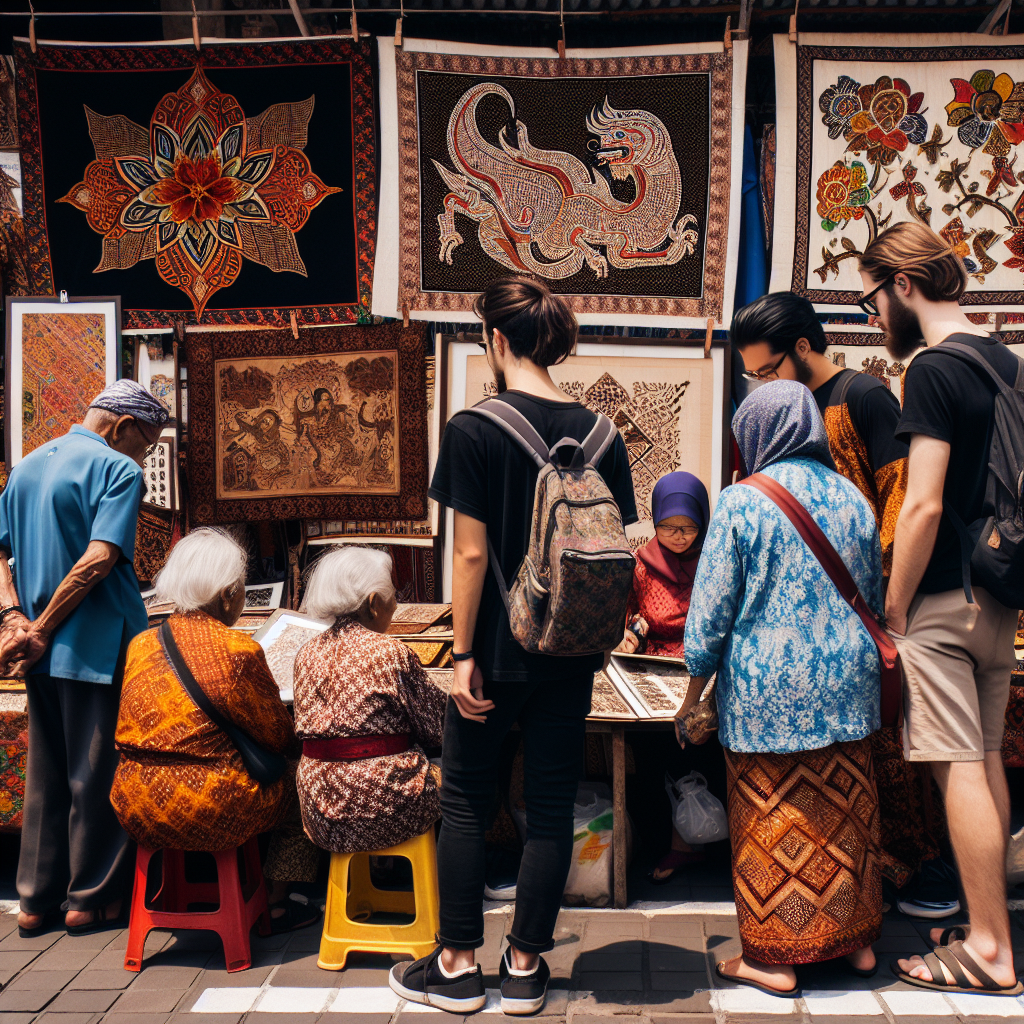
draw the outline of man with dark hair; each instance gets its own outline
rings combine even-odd
[[[972,926],[966,938],[939,947],[935,955],[899,960],[901,979],[927,987],[1018,992],[1006,900],[1005,856],[1009,833],[1010,799],[1000,752],[1018,611],[1002,606],[983,587],[971,586],[954,519],[970,525],[983,517],[994,419],[994,385],[985,370],[950,345],[967,346],[1012,388],[1021,362],[1001,344],[967,319],[958,303],[968,281],[964,265],[943,239],[920,223],[902,223],[880,234],[859,259],[864,292],[860,304],[885,331],[887,349],[897,358],[913,355],[905,375],[902,413],[896,435],[909,445],[907,493],[896,526],[891,576],[886,599],[886,622],[900,650],[905,674],[904,752],[909,761],[929,763],[944,796],[951,843],[959,866]]]
[[[787,291],[765,295],[739,310],[732,321],[730,336],[744,363],[746,378],[752,380],[795,379],[811,389],[826,426],[830,449],[838,471],[856,485],[873,508],[881,539],[884,571],[888,574],[891,563],[894,530],[905,490],[907,445],[893,438],[900,413],[899,403],[883,383],[870,375],[837,366],[825,355],[826,337],[811,302]]]

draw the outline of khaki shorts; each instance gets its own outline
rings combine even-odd
[[[1014,640],[1018,613],[996,602],[984,589],[973,587],[975,604],[969,606],[962,590],[917,596],[911,604],[906,637],[892,634],[902,659],[905,676],[903,745],[907,761],[983,761],[985,752],[1000,749],[1014,657]]]

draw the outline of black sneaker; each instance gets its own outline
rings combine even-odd
[[[478,964],[473,971],[448,979],[441,971],[439,961],[442,947],[438,946],[431,954],[416,961],[407,961],[394,965],[389,974],[389,986],[396,994],[409,1001],[434,1007],[454,1013],[472,1013],[484,1008],[486,997],[481,969]]]
[[[508,948],[502,958],[499,970],[502,1012],[508,1015],[527,1015],[537,1013],[545,1004],[550,975],[550,971],[543,957],[539,958],[538,966],[532,973],[525,975],[512,973],[510,948]]]

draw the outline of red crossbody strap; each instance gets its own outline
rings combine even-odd
[[[858,615],[877,646],[883,665],[888,669],[895,668],[898,652],[890,636],[878,622],[865,601],[843,560],[804,507],[791,492],[772,478],[759,472],[739,482],[755,488],[775,503],[796,529],[840,593]]]

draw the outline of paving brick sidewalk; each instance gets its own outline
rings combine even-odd
[[[0,918],[0,1024],[168,1024],[259,1024],[315,1024],[427,1024],[415,1015],[430,1012],[439,1024],[456,1024],[456,1017],[400,1003],[387,988],[388,957],[353,956],[345,972],[325,972],[316,967],[319,927],[279,937],[253,940],[253,968],[228,976],[217,937],[203,933],[151,933],[144,970],[137,975],[122,969],[127,934],[122,930],[72,938],[59,929],[31,939],[20,939],[14,916]],[[877,949],[882,968],[873,980],[859,980],[833,963],[801,969],[804,999],[787,1001],[722,983],[713,974],[714,963],[740,951],[735,917],[654,910],[600,911],[564,910],[559,919],[555,949],[548,957],[554,980],[543,1024],[609,1024],[608,1016],[630,1016],[639,1024],[694,1024],[795,1021],[834,1024],[871,1017],[876,1024],[939,1024],[957,1021],[980,1024],[1024,1017],[1023,1001],[998,997],[949,997],[896,983],[887,970],[894,954],[926,951],[927,926],[890,913]],[[487,944],[481,952],[489,989],[497,986],[496,967],[511,911],[503,908],[487,914]],[[1024,932],[1015,925],[1014,938],[1019,960],[1024,968]],[[479,1023],[501,1014],[491,1000]]]

